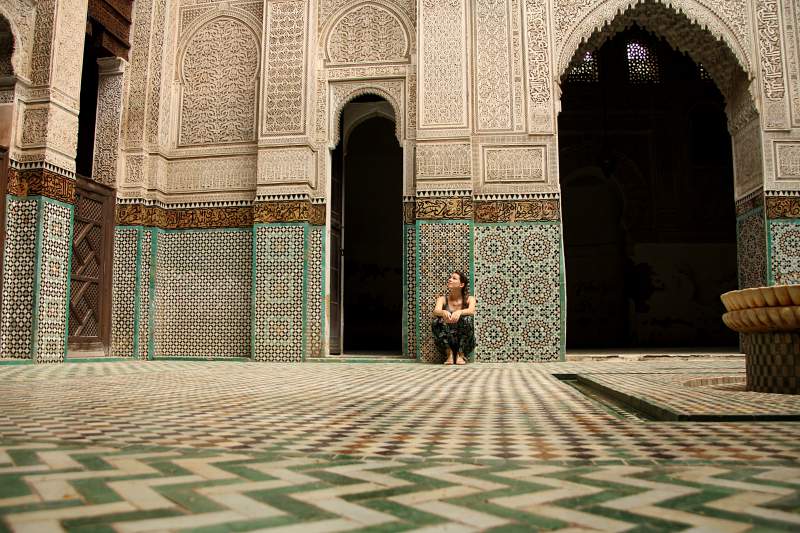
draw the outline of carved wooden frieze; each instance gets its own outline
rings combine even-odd
[[[8,172],[8,193],[17,197],[34,196],[43,196],[66,203],[75,204],[75,180],[71,178],[41,168],[24,170],[10,168]]]
[[[310,209],[308,222],[312,225],[317,226],[324,226],[326,223],[326,205],[319,203],[312,203]]]
[[[471,197],[451,197],[449,198],[417,198],[415,216],[416,220],[440,220],[449,219],[458,220],[473,219],[473,203]]]
[[[172,209],[167,209],[156,206],[148,206],[141,204],[121,204],[116,206],[116,225],[137,225],[167,229],[201,229],[250,227],[253,223],[253,211],[251,207],[207,207]]]
[[[794,196],[766,196],[766,215],[768,219],[796,219],[800,218],[800,197]]]
[[[253,218],[255,223],[305,222],[309,220],[312,210],[310,201],[306,200],[286,200],[284,201],[269,201],[256,203],[253,207]]]
[[[522,222],[545,221],[556,221],[560,219],[559,199],[533,199],[531,200],[507,200],[479,201],[475,202],[475,222]]]

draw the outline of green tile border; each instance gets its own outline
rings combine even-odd
[[[39,309],[40,301],[41,283],[42,241],[43,237],[42,202],[41,197],[34,197],[32,198],[36,203],[36,234],[34,248],[34,268],[33,291],[32,313],[31,336],[31,344],[30,348],[31,358],[34,363],[37,363],[38,351]]]

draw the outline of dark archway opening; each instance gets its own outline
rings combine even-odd
[[[634,25],[605,42],[599,49],[585,51],[563,79],[559,135],[567,293],[567,349],[737,347],[737,336],[722,324],[720,293],[737,288],[735,220],[731,140],[727,130],[724,98],[706,71],[685,54],[676,51],[663,40]]]
[[[395,122],[389,119],[392,110],[383,99],[368,94],[351,102],[343,110],[341,141],[332,154],[333,198],[331,212],[332,218],[341,217],[341,263],[341,328],[340,351],[336,351],[335,332],[337,317],[331,319],[331,353],[353,353],[359,352],[400,354],[402,350],[402,247],[402,149],[395,135]],[[337,221],[332,219],[332,263],[336,261]],[[332,293],[336,291],[336,272],[333,264],[331,273]],[[331,313],[337,313],[332,301]]]

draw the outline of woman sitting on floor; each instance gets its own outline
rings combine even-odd
[[[454,365],[454,354],[456,365],[466,365],[466,358],[473,350],[475,345],[473,316],[475,312],[476,301],[474,297],[469,295],[468,278],[463,272],[454,271],[447,280],[445,296],[438,296],[433,313],[436,318],[432,326],[434,341],[439,352],[445,359],[444,365]]]

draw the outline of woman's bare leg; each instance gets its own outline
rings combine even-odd
[[[454,363],[453,356],[453,350],[449,347],[446,348],[446,353],[447,357],[444,363],[446,365],[451,365]]]

